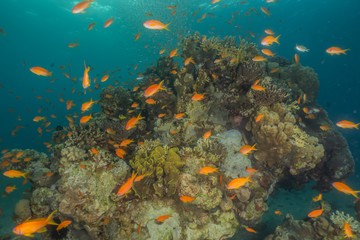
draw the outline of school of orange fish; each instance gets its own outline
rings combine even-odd
[[[13,229],[14,234],[33,237],[35,233],[40,233],[46,231],[46,225],[57,225],[57,231],[68,226],[72,221],[64,221],[59,224],[53,221],[52,217],[56,210],[46,218],[28,219]],[[250,177],[258,172],[258,170],[246,167],[247,177],[242,177],[231,180],[227,185],[227,189],[237,189],[252,181]],[[143,175],[138,176],[133,172],[131,176],[122,184],[116,195],[126,197],[131,190],[134,182],[140,181],[147,176]],[[164,80],[159,83],[154,83],[143,89],[147,104],[157,104],[151,97],[161,90],[168,91],[163,84]],[[18,152],[16,155],[12,153],[8,153],[8,148],[1,151],[4,159],[10,159],[0,163],[0,167],[4,167],[19,162],[24,151]],[[170,23],[165,24],[157,20],[148,20],[142,24],[145,28],[153,30],[169,30]],[[261,40],[261,46],[268,47],[275,43],[280,44],[279,39],[281,35],[274,37],[274,32],[267,28],[264,32],[268,35]],[[360,191],[354,191],[344,183],[340,182],[333,182],[333,187],[339,191],[359,199],[357,195]],[[112,143],[116,149],[116,155],[123,159],[126,154],[125,148],[135,140],[130,139],[125,139],[119,144]],[[84,60],[84,71],[82,85],[85,94],[88,89],[90,92],[91,80],[89,74],[91,67],[86,65]],[[75,5],[72,10],[73,14],[85,13],[85,10],[91,6],[94,0],[85,0]],[[128,130],[135,128],[140,120],[143,119],[140,112],[137,116],[130,117],[134,110],[130,110],[125,129]],[[18,178],[23,177],[26,183],[29,174],[14,170],[10,170],[3,173],[4,176],[11,178]],[[29,68],[31,72],[39,76],[52,77],[52,73],[46,69],[38,66]],[[348,129],[359,129],[360,122],[358,124],[345,120],[336,123],[337,127]],[[345,54],[350,49],[342,49],[338,47],[329,47],[325,52],[331,55],[336,55]],[[219,169],[208,166],[203,167],[197,172],[204,175],[215,174]],[[90,100],[81,104],[81,114],[89,111],[97,101]],[[72,134],[70,130],[74,125],[74,118],[78,118],[78,114],[65,116],[69,122],[69,128],[64,128],[69,136]],[[245,145],[240,148],[239,152],[245,156],[257,150],[254,146]],[[47,128],[51,123],[46,116],[34,116],[33,122],[43,122],[44,128]],[[318,218],[324,211],[323,202],[321,202],[321,208],[311,211],[308,215],[309,218]],[[349,224],[346,221],[343,228],[346,238],[354,238]],[[315,118],[316,109],[309,109],[305,107],[302,110],[307,114],[307,118]],[[266,91],[266,88],[259,85],[261,78],[250,87],[255,91]],[[84,124],[92,119],[92,114],[81,116],[79,123]],[[191,97],[193,101],[201,101],[206,97],[205,94],[195,94]],[[266,56],[273,57],[277,54],[266,48],[260,50]],[[154,220],[158,223],[163,223],[172,215],[163,215]],[[6,186],[4,194],[7,195],[16,190],[16,186]],[[310,50],[304,46],[296,44],[295,48],[300,52],[309,52]],[[184,204],[196,199],[188,196],[181,196],[180,199]],[[104,23],[103,27],[108,29],[113,23],[115,18],[111,18]],[[66,110],[72,109],[75,105],[71,99],[66,101]],[[266,57],[260,55],[251,59],[254,61],[267,61]],[[184,60],[184,65],[192,64],[197,65],[191,56],[190,58]],[[109,78],[109,71],[106,71],[100,81],[105,83]],[[269,16],[271,15],[269,8],[261,7],[261,11],[265,14]],[[178,56],[178,49],[173,49],[168,56],[173,57]],[[205,139],[218,136],[212,136],[211,131],[204,133],[203,138]],[[299,55],[295,54],[293,58],[293,63],[300,64]],[[313,201],[323,201],[321,192],[319,195],[313,198]],[[306,102],[306,94],[298,98],[298,105],[301,101]],[[79,42],[68,44],[69,48],[79,47]],[[186,117],[184,113],[179,113],[174,116],[175,119]],[[177,4],[176,6],[167,6],[167,8],[173,10],[172,15],[176,13]],[[264,116],[264,114],[256,116],[255,122],[259,122]],[[331,128],[322,124],[319,129],[326,131]],[[254,233],[258,233],[253,229],[243,225],[247,231]],[[92,30],[96,23],[89,23],[87,30]],[[116,134],[113,129],[107,128],[107,134]],[[14,136],[22,127],[20,126],[11,132]],[[135,102],[130,107],[136,110],[139,104]],[[135,41],[140,38],[141,34],[139,31],[134,38]],[[50,152],[51,150],[51,143],[44,142]],[[99,153],[96,149],[92,147],[91,151],[94,155]],[[222,0],[211,0],[211,4],[219,3]],[[132,91],[137,92],[140,87],[134,87]],[[266,0],[267,3],[275,3],[275,0]],[[205,18],[207,14],[205,13],[197,22]],[[6,36],[4,30],[0,28],[0,33]],[[30,161],[30,158],[22,158],[24,162]],[[275,211],[275,214],[282,215],[282,211]],[[165,53],[166,49],[161,49],[159,54]],[[171,133],[175,135],[178,131],[172,129]],[[137,232],[139,232],[141,227],[141,221],[138,226]],[[38,131],[41,136],[42,128],[39,126]],[[63,73],[67,78],[71,78],[68,73]],[[152,13],[144,13],[151,18]],[[157,116],[161,118],[165,116],[164,113]],[[46,176],[49,177],[54,173],[47,173]],[[218,59],[213,63],[218,63],[222,59]],[[95,84],[94,88],[99,88],[99,84]],[[177,74],[176,69],[170,73]],[[249,10],[258,13],[254,8]],[[127,118],[123,116],[119,118],[123,120]],[[275,72],[279,69],[274,69],[270,72]],[[50,118],[57,118],[54,114]],[[66,67],[61,65],[60,70]],[[107,95],[106,98],[111,98],[111,95]],[[65,102],[61,97],[60,102]],[[55,129],[47,129],[48,132]],[[42,99],[41,95],[36,98]],[[245,4],[246,0],[240,3]],[[104,222],[110,221],[107,218]],[[250,15],[250,13],[245,13],[245,15]],[[136,71],[138,64],[134,68]],[[156,82],[161,79],[155,79]],[[141,145],[142,141],[137,143]],[[233,199],[235,195],[229,198]],[[201,40],[205,41],[206,37]],[[165,104],[162,109],[166,108]],[[254,33],[250,34],[254,37]],[[143,77],[139,74],[139,78]],[[75,76],[72,80],[76,80]],[[74,94],[75,88],[72,91]],[[93,80],[94,84],[96,79]]]

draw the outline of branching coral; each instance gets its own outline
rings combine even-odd
[[[101,91],[99,103],[101,107],[101,111],[105,113],[110,117],[117,118],[122,114],[122,115],[126,115],[127,111],[131,104],[130,97],[130,95],[128,91],[121,87],[111,88],[103,88],[102,93]]]

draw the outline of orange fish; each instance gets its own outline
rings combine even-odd
[[[315,218],[316,218],[322,214],[324,210],[323,206],[324,207],[323,201],[321,205],[322,206],[321,209],[315,210],[309,213],[308,216],[308,217]]]
[[[331,55],[337,54],[335,55],[345,54],[346,56],[346,51],[351,50],[349,49],[342,49],[338,47],[331,47],[329,48],[325,51]]]
[[[162,85],[164,81],[164,80],[162,81],[158,84],[154,84],[150,86],[145,90],[144,95],[146,98],[151,96],[155,94],[160,90],[168,90],[162,86]]]
[[[211,3],[214,4],[220,2],[222,0],[211,0]]]
[[[344,121],[337,122],[336,124],[337,126],[342,128],[349,129],[354,128],[359,129],[358,127],[360,124],[360,123],[356,124],[352,122],[344,120]]]
[[[92,148],[91,151],[93,154],[98,155],[99,153],[96,149]]]
[[[218,170],[217,172],[218,168],[208,167],[204,167],[200,169],[199,172],[201,174],[208,175],[209,173],[218,172]]]
[[[90,88],[90,79],[88,73],[90,70],[90,65],[88,68],[86,65],[85,60],[84,63],[85,68],[83,78],[83,82],[82,84],[84,89],[88,88],[89,86]],[[89,0],[91,1],[93,0]]]
[[[156,101],[153,99],[148,99],[144,101],[148,104],[156,104]]]
[[[73,107],[71,106],[75,106],[75,103],[74,105],[72,100],[68,100],[66,103],[66,109],[69,110]]]
[[[195,94],[192,96],[192,100],[196,101],[200,101],[200,100],[204,99],[204,95],[202,94]]]
[[[171,58],[177,55],[177,53],[178,49],[173,50],[171,51],[169,57],[170,55],[170,59]]]
[[[261,44],[265,46],[267,46],[271,45],[275,42],[279,44],[278,39],[281,35],[280,35],[275,38],[272,36],[268,36],[263,39],[262,38]]]
[[[120,144],[121,147],[127,147],[130,143],[134,142],[134,141],[130,139],[125,139],[127,140],[123,140]]]
[[[163,54],[166,50],[167,49],[163,49],[159,51],[159,54]]]
[[[277,53],[272,53],[272,51],[268,49],[262,49],[262,51],[261,49],[262,53],[268,56],[275,57],[273,56]]]
[[[21,235],[29,237],[34,237],[34,233],[40,233],[46,231],[45,225],[52,224],[54,225],[54,221],[53,223],[52,218],[53,214],[58,210],[55,210],[50,214],[48,218],[44,219],[44,218],[35,219],[31,220],[27,220],[21,224],[17,226],[13,229],[13,233],[17,235]]]
[[[118,196],[123,196],[124,194],[127,198],[127,193],[129,193],[130,192],[133,185],[134,179],[136,178],[136,174],[133,172],[131,177],[129,178],[128,179],[120,188],[117,193]]]
[[[203,135],[203,139],[207,139],[211,137],[211,130],[207,132]]]
[[[83,1],[77,4],[73,7],[72,12],[73,14],[84,13],[86,12],[84,10],[91,6],[91,3],[95,1],[93,0],[86,0],[84,1]]]
[[[245,171],[251,174],[258,172],[258,170],[252,168],[248,168],[246,165]]]
[[[300,64],[299,59],[299,55],[297,54],[294,55],[294,60],[296,64]]]
[[[14,156],[14,154],[12,153],[7,153],[2,156],[5,158],[9,158]]]
[[[257,116],[255,120],[255,122],[259,122],[264,116],[264,114],[261,114]]]
[[[267,61],[267,59],[262,56],[254,56],[256,57],[252,58],[253,61],[258,62]]]
[[[139,175],[141,176],[137,176],[134,180],[134,182],[137,182],[142,180],[146,175]]]
[[[52,76],[52,72],[50,72],[47,70],[43,68],[39,67],[33,67],[29,69],[31,70],[30,71],[37,75],[42,76],[50,76],[50,77]]]
[[[90,101],[83,103],[81,107],[81,111],[84,112],[89,110],[97,101],[92,101],[92,97],[90,100]]]
[[[249,175],[249,176],[245,178],[246,177],[242,177],[234,179],[232,181],[231,180],[227,186],[227,189],[237,189],[245,185],[246,185],[247,182],[253,182],[250,178],[252,174]]]
[[[126,151],[120,148],[119,148],[117,149],[116,150],[116,155],[121,158],[124,159],[124,155],[126,155]]]
[[[194,59],[193,61],[192,57],[190,57],[186,59],[184,63],[185,66],[187,66],[190,62],[194,64],[195,64]]]
[[[15,170],[11,170],[4,172],[3,175],[11,178],[15,178],[24,177],[26,180],[26,175],[29,173],[23,173],[19,171]]]
[[[57,231],[62,230],[60,229],[67,227],[70,223],[71,225],[72,221],[68,220],[61,222],[56,229]]]
[[[357,235],[353,235],[352,231],[348,222],[346,222],[344,223],[344,227],[343,229],[346,236],[346,238],[354,238],[355,240],[356,236]]]
[[[257,233],[254,229],[247,227],[244,228],[249,232],[257,234]]]
[[[91,113],[89,116],[84,116],[80,119],[80,123],[84,123],[83,124],[87,122],[91,119],[92,119]]]
[[[179,130],[173,130],[172,129],[171,134],[175,134],[180,132],[180,128]]]
[[[175,119],[178,119],[184,116],[186,114],[184,113],[179,113],[175,115]]]
[[[242,154],[245,155],[245,156],[253,151],[256,151],[257,149],[255,147],[256,144],[252,145],[254,146],[246,145],[242,146],[240,150],[238,151]]]
[[[110,220],[108,219],[106,219],[102,222],[106,223]]]
[[[104,28],[108,28],[114,21],[114,18],[110,18],[112,19],[108,19],[104,24]]]
[[[322,194],[321,193],[317,196],[312,198],[313,201],[316,202],[322,200]]]
[[[54,173],[52,172],[48,172],[48,174],[47,172],[45,176],[47,177],[51,177]]]
[[[8,186],[5,188],[5,192],[8,193],[10,193],[16,189],[16,188],[15,184],[14,186]]]
[[[108,134],[114,135],[115,133],[115,131],[113,129],[109,128],[107,128],[106,131]]]
[[[345,184],[341,182],[335,182],[331,185],[333,185],[333,187],[339,191],[344,193],[350,195],[350,194],[356,197],[356,198],[360,198],[357,195],[360,191],[355,191],[350,188],[350,187]]]
[[[278,215],[282,215],[282,212],[280,211],[275,211],[274,213]]]
[[[155,220],[157,223],[162,223],[167,219],[173,216],[169,215],[164,215],[159,217]]]
[[[12,159],[11,160],[12,163],[17,163],[22,161],[19,160],[14,158]]]
[[[101,82],[104,82],[108,80],[109,76],[110,75],[105,75],[101,78]]]
[[[187,196],[183,196],[181,198],[180,196],[180,200],[184,203],[191,202],[194,200],[195,200],[195,198]]]
[[[158,117],[161,118],[165,116],[167,114],[161,113],[163,114],[159,114]]]
[[[0,167],[5,167],[10,165],[10,162],[8,161],[4,161],[0,163]]]
[[[169,27],[167,26],[171,24],[170,23],[166,24],[166,25],[159,21],[155,20],[149,20],[145,22],[144,22],[143,26],[146,28],[151,29],[160,30],[164,29],[168,31],[171,31],[166,27]]]
[[[330,130],[330,127],[325,125],[320,125],[320,129],[324,131]]]
[[[17,152],[15,156],[17,158],[21,157],[25,152],[23,151],[19,151],[21,152]]]
[[[139,234],[141,227],[141,221],[138,225],[137,232],[137,234]]]
[[[266,28],[265,33],[269,35],[274,35],[274,32],[272,30],[268,29],[267,30]]]
[[[144,119],[144,117],[141,117],[139,113],[138,117],[134,117],[130,119],[129,120],[126,125],[125,129],[128,130],[129,130],[136,127],[136,123],[137,124],[139,120]]]
[[[274,73],[278,71],[280,68],[277,68],[270,70],[270,73]]]

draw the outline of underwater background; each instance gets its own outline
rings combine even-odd
[[[0,127],[1,149],[31,149],[51,155],[54,150],[49,151],[44,142],[51,143],[51,137],[57,126],[68,127],[69,121],[65,118],[69,113],[80,114],[80,105],[91,99],[99,101],[102,89],[114,84],[131,89],[142,81],[144,71],[159,59],[161,49],[167,49],[166,56],[175,48],[181,49],[178,44],[185,37],[197,32],[202,36],[223,38],[227,36],[235,36],[238,43],[240,37],[254,43],[261,50],[261,40],[266,36],[264,29],[272,29],[279,38],[280,44],[271,48],[276,55],[291,61],[295,53],[299,55],[301,65],[313,68],[318,77],[320,85],[318,96],[315,102],[327,112],[329,118],[334,124],[342,120],[348,120],[356,123],[360,122],[360,70],[359,43],[360,33],[357,29],[360,22],[360,2],[352,0],[317,0],[281,0],[269,3],[264,0],[251,0],[243,1],[225,0],[212,4],[210,0],[202,1],[118,0],[96,1],[82,14],[74,14],[70,11],[79,1],[55,0],[11,0],[0,2],[0,27],[6,34],[0,34],[0,95],[2,119]],[[312,181],[296,189],[288,186],[276,188],[267,201],[268,209],[264,214],[260,222],[251,226],[258,231],[257,235],[246,231],[240,225],[235,235],[230,239],[263,239],[274,231],[275,227],[281,224],[287,213],[292,214],[297,221],[305,219],[308,213],[320,205],[310,200],[320,192],[313,187],[316,183]],[[7,185],[16,185],[17,189],[1,198],[0,235],[10,234],[13,238],[12,230],[18,223],[13,222],[12,216],[16,202],[23,198],[23,192],[31,187],[30,183],[23,184],[21,180],[0,175],[0,190],[4,191]],[[359,177],[360,136],[358,130],[337,128],[346,139],[355,163],[354,172],[345,182],[356,190],[360,190]],[[323,193],[323,198],[330,204],[332,212],[338,210],[357,218],[354,206],[354,197],[333,190]],[[84,68],[84,60],[91,68],[90,77],[100,79],[105,71],[111,71],[110,78],[98,88],[83,94],[82,79]],[[168,27],[171,31],[146,29],[143,25],[144,21],[156,19],[166,24],[171,23]],[[39,123],[33,121],[34,116],[46,116],[51,123],[48,129],[55,128],[49,132],[43,127],[41,135],[38,131]],[[35,75],[29,69],[35,66],[41,66],[54,74],[48,78]],[[324,51],[331,46],[336,46],[349,50],[346,55],[330,55]],[[305,45],[310,52],[296,52],[295,44]],[[70,111],[65,108],[67,100],[73,100],[75,106]],[[110,27],[103,28],[104,22],[113,17],[114,21]],[[263,13],[259,7],[269,7],[270,16]],[[75,43],[79,40],[79,47],[68,48],[69,43]],[[182,66],[185,59],[176,56],[175,60]],[[97,104],[90,112],[99,112],[101,108]],[[93,30],[88,30],[88,24],[96,22]],[[72,80],[64,76],[64,72],[78,79]],[[170,5],[176,7],[176,13],[172,14],[174,10],[166,7]],[[273,215],[276,210],[282,211],[282,215]],[[141,33],[138,40],[134,40],[137,33]],[[125,85],[129,80],[135,84]],[[150,17],[144,13],[151,13]],[[133,237],[128,239],[141,239]],[[201,19],[206,12],[206,17]],[[45,217],[53,211],[49,211]]]

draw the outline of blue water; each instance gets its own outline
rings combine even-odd
[[[360,23],[360,1],[350,0],[281,0],[277,3],[268,4],[263,0],[250,0],[242,6],[239,0],[225,0],[213,6],[209,0],[194,1],[186,0],[179,1],[141,0],[99,0],[83,14],[72,14],[71,9],[78,1],[58,0],[9,0],[0,2],[0,27],[6,32],[7,36],[0,35],[0,82],[3,86],[0,90],[0,110],[1,114],[0,137],[0,149],[12,148],[31,149],[46,151],[43,142],[48,142],[52,134],[44,131],[41,137],[37,131],[39,124],[32,121],[35,116],[48,116],[51,123],[50,128],[60,125],[67,126],[68,122],[64,117],[70,113],[78,112],[82,102],[91,98],[99,99],[100,89],[82,96],[76,93],[82,90],[81,79],[84,68],[84,61],[95,69],[90,72],[90,78],[101,78],[104,71],[120,68],[113,78],[121,83],[136,78],[139,72],[149,66],[159,57],[158,50],[176,48],[179,41],[179,31],[184,34],[197,31],[205,35],[251,37],[246,31],[254,32],[255,38],[250,39],[260,46],[260,40],[265,36],[264,29],[272,29],[276,35],[281,34],[280,45],[272,47],[272,51],[290,60],[295,53],[295,43],[304,45],[310,49],[310,53],[299,53],[301,65],[312,67],[318,75],[321,86],[317,102],[325,108],[334,123],[344,119],[360,123],[360,67],[360,51],[358,27]],[[347,140],[355,160],[359,163],[360,149],[360,131],[339,129]],[[142,23],[149,19],[144,13],[153,13],[153,18],[169,24],[170,31],[152,31],[143,27]],[[52,71],[56,81],[50,84],[50,78],[35,75],[28,70],[34,66],[40,66]],[[347,55],[329,56],[324,50],[332,46],[351,49]],[[76,105],[71,111],[66,110],[65,102],[59,102],[60,98],[74,101]],[[75,84],[64,76],[63,72],[69,73],[68,63],[71,63],[71,77],[77,77],[79,81]],[[108,29],[102,28],[103,22],[112,17],[116,19]],[[166,6],[178,4],[177,12],[173,17]],[[267,16],[258,10],[262,6],[270,7],[271,16]],[[243,16],[251,8],[256,8],[260,15]],[[10,132],[18,125],[24,126],[14,138]],[[357,183],[358,179],[359,165],[357,165],[357,172],[347,181]],[[226,23],[237,10],[241,13],[230,25]],[[199,23],[195,22],[205,13],[213,13],[215,17],[208,16]],[[80,45],[76,48],[67,47],[69,43],[75,43],[78,38]],[[0,175],[1,191],[8,182]],[[91,22],[96,22],[94,29],[88,32],[87,27]],[[138,32],[142,32],[139,40],[134,42],[134,37]],[[110,79],[100,87],[113,84],[114,80]],[[21,194],[12,193],[12,201],[16,197],[20,198]],[[63,71],[58,68],[62,65],[67,65]],[[232,23],[242,27],[238,31]],[[57,119],[50,118],[50,114],[55,114]],[[2,209],[7,207],[1,199]],[[75,86],[75,94],[70,93]],[[138,70],[133,69],[138,64]],[[42,113],[36,113],[40,108]],[[42,100],[35,97],[41,96]],[[16,111],[11,113],[9,109]],[[199,12],[192,16],[195,11]]]

